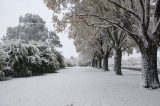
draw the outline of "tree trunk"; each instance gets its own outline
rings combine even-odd
[[[160,87],[159,82],[158,74],[157,65],[157,49],[159,49],[155,46],[153,47],[152,45],[152,47],[145,49],[141,49],[142,61],[142,75],[143,83],[143,87],[152,89]]]
[[[121,49],[117,49],[115,50],[114,59],[114,70],[117,76],[118,75],[122,75],[121,68],[121,63],[122,57],[122,53]]]
[[[93,66],[96,68],[97,68],[97,62],[98,64],[97,60],[94,60]]]
[[[94,59],[92,59],[91,63],[91,67],[94,67]]]
[[[102,58],[100,56],[98,59],[98,67],[99,69],[102,68]]]
[[[108,65],[109,53],[107,52],[104,57],[103,60],[103,68],[105,71],[109,71]]]

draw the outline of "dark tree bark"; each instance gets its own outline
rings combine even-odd
[[[91,63],[91,67],[94,67],[94,59],[92,59]]]
[[[102,59],[99,55],[98,62],[98,67],[99,69],[102,68]]]
[[[96,67],[96,60],[93,60],[92,66],[95,67]]]
[[[98,68],[98,64],[97,60],[94,60],[94,67],[97,68]]]
[[[157,65],[157,47],[155,46],[151,46],[145,49],[141,48],[140,51],[141,49],[142,61],[142,76],[144,83],[143,82],[143,87],[147,88],[151,88],[152,89],[160,87],[159,82],[158,74]]]
[[[109,71],[108,65],[108,61],[110,53],[109,54],[108,50],[104,56],[103,61],[103,68],[105,71]]]
[[[114,70],[116,75],[122,75],[121,68],[122,52],[121,49],[117,49],[115,50],[114,59]]]

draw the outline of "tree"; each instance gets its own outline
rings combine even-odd
[[[59,38],[55,32],[53,31],[48,31],[48,29],[45,24],[45,22],[39,15],[35,15],[28,13],[29,14],[25,14],[23,18],[23,16],[19,17],[19,25],[14,27],[8,27],[7,30],[7,34],[6,38],[9,40],[14,39],[20,39],[26,41],[24,42],[33,41],[31,40],[36,41],[41,41],[46,42],[54,48],[55,47],[62,47],[62,43],[61,45]]]
[[[115,58],[114,70],[117,75],[122,75],[121,69],[121,65],[122,51],[127,50],[127,49],[133,51],[131,50],[133,49],[128,49],[129,47],[133,46],[133,41],[127,39],[126,33],[123,31],[118,30],[115,26],[114,29],[111,25],[111,27],[105,27],[103,24],[106,22],[103,20],[99,19],[95,17],[94,17],[94,13],[95,14],[99,16],[105,16],[110,17],[111,14],[108,13],[108,9],[104,9],[104,8],[100,6],[104,6],[103,5],[95,0],[96,1],[92,0],[94,1],[86,1],[76,2],[77,5],[74,6],[74,10],[73,10],[68,14],[66,14],[65,19],[64,17],[65,22],[61,21],[61,23],[70,22],[72,27],[73,26],[76,25],[73,23],[77,22],[76,23],[80,22],[86,24],[86,25],[91,27],[95,29],[96,30],[97,26],[101,33],[102,34],[98,34],[100,38],[97,39],[102,47],[103,44],[101,44],[105,42],[101,40],[107,39],[109,40],[106,40],[110,45],[113,49],[114,50]],[[100,53],[100,56],[97,52],[93,55],[96,55],[99,61],[97,62],[100,64],[101,64],[101,61],[104,56],[103,56],[105,51],[104,51],[101,49],[99,53]],[[61,29],[64,29],[62,28],[66,26],[62,24],[57,24],[57,27]],[[112,32],[109,30],[103,32],[102,30],[106,30],[107,29],[112,29]],[[114,16],[118,17],[118,13],[119,15],[118,11]],[[91,13],[93,16],[90,16],[87,14]],[[79,25],[78,23],[79,26],[83,27],[83,25],[81,24]],[[106,46],[108,49],[108,45],[106,42]],[[127,48],[126,45],[129,45]],[[117,8],[114,10],[118,10]],[[57,21],[57,17],[55,17],[56,19]],[[101,67],[101,65],[98,65],[99,66]],[[90,9],[87,8],[90,7]],[[103,35],[103,36],[100,35],[104,34]],[[60,23],[59,20],[58,22]],[[89,31],[88,29],[87,31]],[[54,7],[53,8],[54,10]]]
[[[116,22],[118,21],[113,21],[110,19],[106,19],[106,21],[124,31],[128,33],[130,37],[132,37],[138,45],[142,56],[142,64],[143,68],[142,70],[142,74],[144,81],[144,85],[142,85],[146,88],[155,88],[159,87],[159,82],[157,68],[157,50],[160,42],[159,39],[160,39],[159,34],[159,27],[160,29],[159,20],[159,10],[160,0],[157,0],[155,7],[154,16],[153,15],[154,21],[154,28],[152,28],[152,17],[150,16],[152,3],[150,0],[143,0],[135,1],[137,0],[127,1],[127,0],[123,2],[120,4],[114,1],[110,0],[108,0],[109,4],[110,2],[112,6],[119,7],[121,10],[125,15],[124,20],[129,23],[132,20],[127,19],[127,15],[131,15],[133,20],[134,20],[138,23],[134,24],[128,24],[128,27],[130,27],[130,29],[126,28],[121,25]],[[135,31],[135,27],[140,29],[139,31]]]
[[[105,46],[104,50],[105,52],[104,51],[103,62],[103,68],[105,71],[109,71],[108,61],[109,57],[111,57],[113,55],[112,50],[113,49],[109,46]]]
[[[2,40],[3,41],[0,47],[6,56],[3,58],[1,58],[2,62],[2,70],[5,74],[5,76],[22,77],[45,73],[55,72],[56,69],[64,68],[65,67],[64,58],[55,48],[56,47],[60,47],[62,46],[59,40],[59,38],[54,31],[48,31],[48,30],[42,18],[38,15],[27,14],[23,17],[22,15],[19,19],[19,23],[18,26],[13,27],[9,27],[7,30],[7,36],[4,36]]]
[[[119,9],[120,7],[121,16],[124,18],[120,18],[116,20],[113,20],[111,17],[110,19],[108,18],[95,15],[93,16],[105,21],[111,25],[112,25],[127,33],[128,33],[129,36],[133,38],[139,47],[142,57],[142,67],[143,65],[142,74],[144,82],[143,86],[146,88],[158,88],[159,86],[159,82],[157,68],[157,49],[159,45],[160,41],[158,40],[160,39],[159,34],[159,26],[160,28],[159,21],[159,9],[160,1],[158,0],[156,2],[156,3],[153,16],[149,14],[153,11],[151,8],[153,5],[153,3],[149,0],[138,0],[140,1],[133,0],[127,1],[127,0],[119,2],[111,0],[108,0],[108,3],[112,6],[111,10],[113,10],[113,7],[118,7]],[[122,20],[126,22],[125,24],[127,24],[127,28],[123,26],[123,25],[119,23],[119,20]],[[154,26],[152,29],[153,24],[152,24],[154,20]],[[133,22],[131,21],[135,21],[134,22],[133,24],[129,24]],[[108,8],[105,6],[104,4],[105,8]],[[131,18],[127,17],[130,16]],[[141,30],[136,30],[139,29]]]
[[[72,26],[72,30],[70,32],[69,37],[74,39],[75,40],[74,42],[77,52],[80,52],[82,58],[83,55],[85,57],[85,61],[92,58],[95,58],[93,57],[96,53],[97,61],[99,61],[99,65],[98,63],[94,66],[98,66],[96,67],[100,66],[98,67],[101,68],[101,61],[102,57],[99,56],[103,55],[101,53],[101,48],[99,40],[96,36],[94,30],[93,32],[93,28],[89,27],[86,25],[82,23],[78,23],[78,24],[76,24]],[[83,29],[81,25],[80,27],[79,24],[81,24],[83,25]],[[89,29],[90,29],[90,31],[86,31]]]
[[[62,43],[61,45],[59,38],[55,32],[51,31],[50,30],[48,37],[47,38],[47,42],[54,47],[62,47]]]
[[[7,30],[7,35],[8,39],[22,39],[27,41],[29,40],[40,41],[38,40],[45,41],[48,36],[48,30],[45,25],[45,21],[43,21],[43,19],[38,15],[34,15],[29,13],[27,14],[23,17],[24,16],[19,17],[19,25],[14,27],[9,27]]]
[[[100,0],[102,1],[92,0],[93,1],[88,0],[87,2],[79,0],[80,1],[68,0],[56,1],[56,3],[51,0],[44,0],[48,7],[52,9],[53,10],[61,10],[59,5],[64,4],[62,5],[66,6],[65,4],[69,2],[69,3],[74,4],[71,8],[73,9],[73,13],[78,8],[74,8],[74,7],[78,7],[83,4],[83,7],[85,7],[85,9],[80,7],[86,14],[81,14],[81,16],[90,17],[99,20],[97,24],[93,21],[88,25],[95,25],[101,27],[103,27],[102,26],[107,28],[111,26],[115,27],[124,32],[128,35],[135,41],[139,48],[142,56],[142,67],[143,65],[142,72],[143,81],[144,81],[143,87],[152,89],[155,88],[159,88],[160,84],[159,83],[157,68],[157,50],[160,44],[160,13],[160,0],[156,0],[156,1],[157,2],[153,3],[155,0],[138,0],[140,1],[134,0],[122,0],[124,1],[116,0]],[[100,7],[101,9],[109,11],[107,15],[102,15],[96,14],[93,12],[96,7]],[[119,9],[118,13],[119,17],[112,15],[118,12],[114,10],[117,8]],[[154,14],[153,15],[150,13],[154,12]],[[108,14],[110,14],[110,17],[108,17]]]
[[[107,42],[105,43],[105,39],[104,38],[102,32],[100,28],[92,27],[94,26],[89,26],[83,22],[81,22],[77,18],[75,19],[76,20],[72,19],[71,27],[69,35],[70,35],[69,37],[73,38],[75,40],[74,43],[78,52],[80,52],[82,58],[83,55],[85,58],[85,60],[83,61],[89,60],[85,57],[87,57],[92,61],[92,65],[93,67],[102,68],[102,58],[104,61],[103,61],[106,65],[106,69],[105,67],[104,69],[108,70],[108,62],[105,62],[106,61],[108,61],[109,56],[111,52],[111,49],[109,45],[106,47],[104,46],[107,45],[108,44]],[[105,57],[105,60],[104,57],[104,55],[109,55]],[[77,23],[78,20],[80,23]],[[103,66],[105,66],[104,64]],[[107,53],[109,54],[106,54]]]

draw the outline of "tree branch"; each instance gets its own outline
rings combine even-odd
[[[125,39],[120,43],[118,48],[120,49],[122,46],[127,40]]]
[[[160,31],[160,0],[157,0],[155,9],[154,14],[154,23],[155,29],[153,33],[154,36],[160,40],[160,35],[159,37]]]
[[[110,24],[112,25],[109,27],[114,26],[123,31],[129,34],[138,44],[142,45],[143,43],[144,42],[140,39],[139,35],[134,33],[130,31],[126,28],[125,28],[120,25],[119,24],[119,23],[106,18],[101,17],[97,15],[91,14],[92,15],[88,14],[82,14],[77,16],[86,17],[93,17],[97,18],[101,20],[103,20],[109,23]],[[105,28],[108,28],[108,25],[103,25],[107,27]]]
[[[142,20],[141,25],[143,33],[143,34],[145,38],[148,42],[151,42],[151,38],[149,36],[147,32],[148,32],[150,18],[149,13],[151,11],[147,10],[150,9],[149,6],[151,4],[148,4],[148,0],[146,1],[144,1],[145,3],[144,5],[143,1],[143,0],[139,0],[141,8],[142,8]]]
[[[128,48],[132,47],[133,46],[137,44],[135,43],[133,44],[128,46],[122,49],[122,51],[124,51]]]
[[[131,14],[135,17],[140,21],[141,21],[141,18],[138,16],[140,15],[138,15],[131,10],[128,9],[117,3],[111,0],[108,0],[109,2],[122,9]]]

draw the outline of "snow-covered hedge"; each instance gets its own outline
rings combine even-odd
[[[7,41],[2,44],[1,43],[0,50],[0,72],[0,76],[4,76],[21,77],[26,77],[39,74],[47,73],[51,73],[55,72],[55,70],[66,67],[65,66],[63,56],[57,51],[53,48],[43,42],[32,41],[28,43],[23,43],[23,42],[18,40],[14,41],[13,40],[11,41]]]

